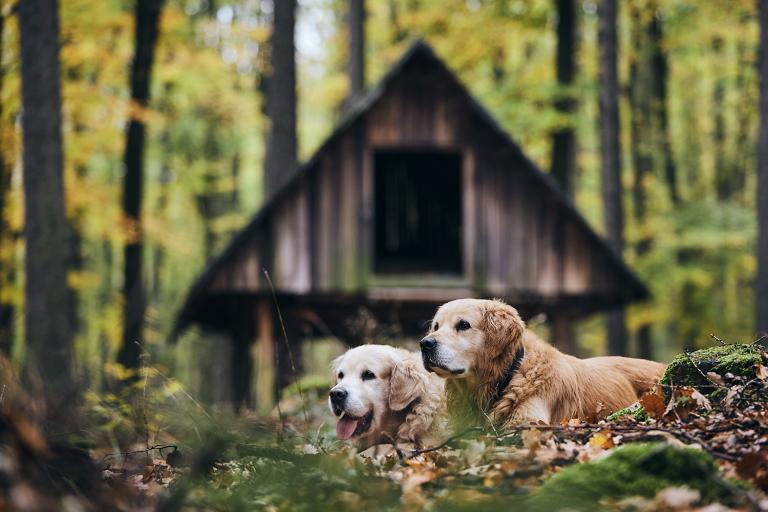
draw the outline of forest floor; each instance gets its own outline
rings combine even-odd
[[[718,365],[697,365],[692,355],[681,356],[698,374],[698,386],[668,386],[643,396],[639,405],[605,420],[588,423],[572,420],[559,425],[533,425],[502,432],[474,429],[458,433],[444,443],[419,450],[387,447],[359,452],[333,439],[333,418],[327,410],[324,388],[306,389],[283,400],[271,418],[206,410],[169,379],[147,371],[133,402],[119,396],[90,397],[86,404],[87,435],[75,444],[54,442],[28,417],[0,398],[0,510],[341,510],[352,509],[405,510],[490,510],[513,506],[528,510],[768,510],[768,354],[752,347],[750,354],[757,358],[743,374],[710,371]]]

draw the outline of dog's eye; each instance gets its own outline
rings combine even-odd
[[[371,380],[376,378],[375,374],[369,370],[365,370],[361,375],[361,379],[364,380]]]
[[[433,330],[435,331],[439,330],[439,324],[436,322],[434,325]]]
[[[338,375],[338,379],[343,379],[344,377],[344,376],[343,372],[339,372]]]
[[[466,321],[464,320],[459,320],[454,328],[458,331],[462,331],[467,330],[471,328],[470,324]]]

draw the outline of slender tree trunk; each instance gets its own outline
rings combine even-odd
[[[631,36],[632,42],[632,52],[630,58],[631,153],[634,174],[633,193],[634,218],[639,230],[646,233],[644,227],[647,220],[647,176],[652,175],[654,171],[654,154],[657,149],[656,144],[657,139],[654,135],[653,96],[656,77],[652,63],[655,51],[653,47],[654,39],[650,34],[653,21],[646,21],[649,13],[640,9],[636,4],[630,4],[632,24]],[[637,356],[647,359],[651,359],[651,324],[641,324],[638,329],[636,337]],[[650,250],[651,238],[643,236],[639,239],[635,248],[638,256],[643,256]],[[655,5],[650,3],[650,10],[655,11]],[[651,12],[650,18],[655,20],[655,12]]]
[[[661,151],[664,168],[664,174],[670,199],[675,206],[680,203],[677,167],[674,158],[669,130],[668,99],[668,89],[669,69],[667,51],[665,44],[662,22],[658,16],[653,16],[649,28],[650,44],[653,52],[652,59],[652,66],[654,77],[654,114],[658,122],[658,135],[661,145]]]
[[[267,113],[271,123],[266,152],[265,165],[265,185],[267,197],[280,187],[296,168],[297,145],[296,132],[296,78],[294,36],[296,0],[281,0],[275,2],[273,14],[274,18],[271,40],[271,68],[272,72],[267,85]]]
[[[734,86],[738,95],[736,110],[737,124],[732,167],[732,191],[742,203],[744,199],[746,179],[750,169],[751,149],[756,142],[752,138],[751,117],[754,107],[754,98],[748,92],[749,75],[755,57],[752,51],[752,45],[742,38],[739,42],[737,53],[738,69]],[[751,16],[744,14],[740,19],[741,32],[746,32],[752,20]]]
[[[25,364],[25,377],[29,387],[43,392],[49,406],[48,417],[52,426],[62,427],[52,421],[69,422],[74,412],[74,401],[77,396],[73,373],[73,333],[68,305],[71,297],[67,282],[67,265],[69,261],[69,230],[64,208],[63,156],[61,126],[61,116],[58,1],[54,0],[24,0],[19,6],[19,20],[21,56],[25,244],[25,326],[27,357]]]
[[[573,198],[575,187],[576,159],[576,144],[575,131],[572,125],[572,115],[576,108],[576,101],[571,90],[576,72],[576,57],[578,37],[577,32],[577,6],[575,0],[555,0],[558,17],[557,24],[557,49],[556,68],[559,91],[555,106],[562,117],[567,117],[567,126],[559,128],[553,133],[552,140],[551,173],[568,195]]]
[[[144,110],[148,105],[150,92],[151,74],[162,6],[162,0],[137,0],[135,11],[135,51],[130,73],[131,101],[131,112],[128,127],[124,158],[125,178],[124,176],[122,205],[127,232],[124,251],[123,316],[123,333],[122,346],[118,355],[118,362],[127,367],[134,368],[139,367],[140,347],[146,298],[143,284],[142,267],[142,227],[141,210],[143,194],[145,134]]]
[[[623,249],[623,216],[620,151],[619,93],[617,59],[618,53],[617,26],[617,0],[601,0],[598,6],[599,30],[598,36],[599,54],[599,117],[600,127],[602,191],[604,206],[604,215],[607,239],[612,248],[621,256]],[[624,309],[618,309],[609,313],[607,317],[608,350],[610,354],[622,355],[626,353],[627,342]]]
[[[348,74],[350,86],[348,100],[352,100],[363,92],[365,85],[365,0],[349,0],[348,25],[348,49],[349,53]]]
[[[715,189],[717,198],[722,201],[728,200],[731,196],[730,185],[730,175],[728,165],[726,164],[725,145],[726,134],[725,119],[725,78],[718,77],[715,83],[712,100],[713,120],[714,131],[713,132],[713,144],[715,156]],[[712,49],[716,62],[721,62],[723,55],[723,40],[718,36],[713,39],[712,44]]]
[[[759,14],[760,36],[758,66],[760,86],[760,98],[759,103],[760,121],[757,158],[758,164],[758,185],[757,190],[758,228],[757,280],[756,293],[756,328],[758,332],[768,333],[768,2],[762,0],[759,4]]]
[[[9,226],[6,221],[7,217],[7,201],[11,186],[11,178],[12,168],[5,159],[5,154],[9,150],[2,145],[8,139],[0,132],[0,255],[5,255],[13,253],[10,249],[14,244],[13,237]],[[14,334],[13,324],[15,308],[13,302],[2,296],[0,300],[0,356],[10,357]],[[11,258],[6,259],[0,259],[0,286],[10,289],[14,286],[15,278],[15,267]],[[2,66],[4,45],[3,46],[5,23],[7,14],[0,12],[0,66]],[[0,67],[0,98],[2,98],[6,71],[5,67]],[[4,117],[5,113],[2,102],[0,100],[0,116],[1,130],[8,129]]]

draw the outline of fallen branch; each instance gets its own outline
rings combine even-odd
[[[134,455],[143,454],[147,454],[154,450],[158,450],[162,457],[162,449],[169,449],[173,447],[174,451],[178,450],[178,445],[169,444],[167,445],[154,445],[142,450],[129,451],[125,452],[121,452],[105,455],[101,460],[102,463],[112,458],[123,457],[128,457]]]

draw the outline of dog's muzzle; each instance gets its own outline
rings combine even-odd
[[[343,389],[332,389],[329,394],[329,396],[332,408],[335,414],[341,414],[348,395],[347,391]]]
[[[421,340],[420,343],[422,358],[425,368],[429,370],[432,367],[437,366],[436,355],[438,343],[434,337],[426,337]]]

